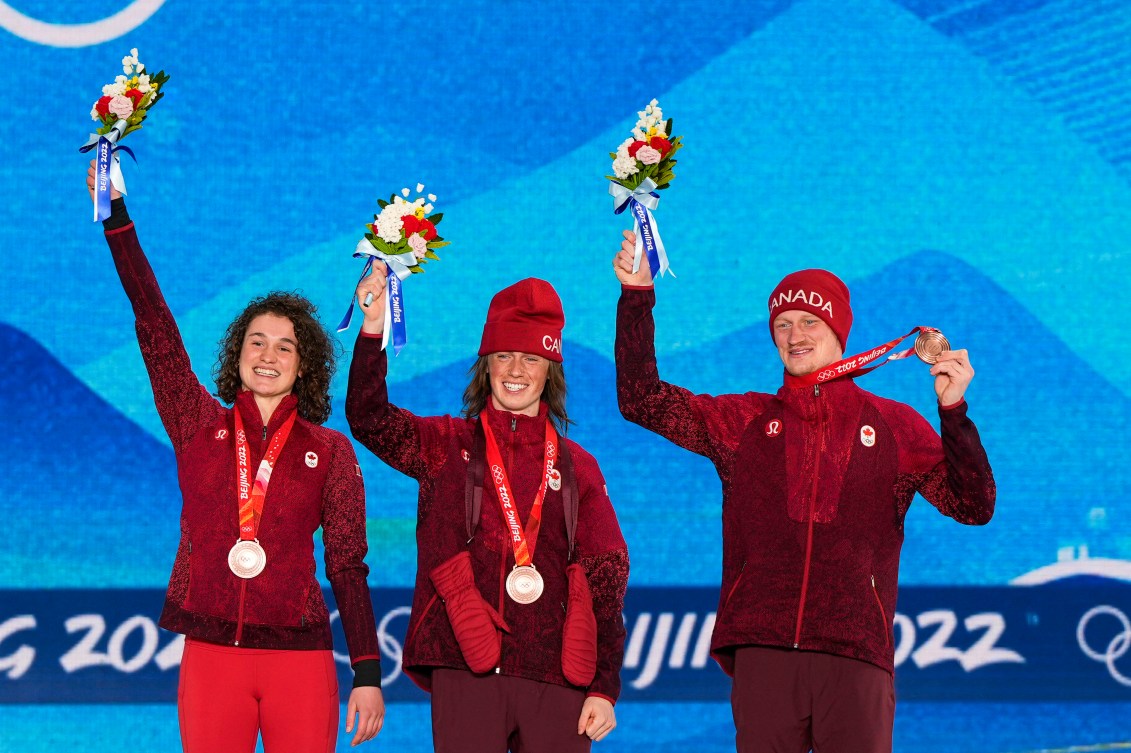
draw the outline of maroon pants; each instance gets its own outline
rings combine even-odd
[[[181,665],[178,692],[178,707],[182,744],[185,753],[253,753],[261,731],[265,753],[332,753],[336,742],[339,708],[337,675],[331,650],[273,650],[229,647],[186,639]]]
[[[891,753],[895,702],[893,678],[887,671],[868,663],[825,653],[750,646],[736,650],[732,697],[732,708],[736,729],[737,753]]]
[[[468,671],[438,668],[432,672],[432,714],[434,747],[437,753],[504,753],[509,750],[513,753],[588,753],[592,741],[584,734],[576,733],[585,695],[582,691],[552,684],[496,674],[476,675]]]

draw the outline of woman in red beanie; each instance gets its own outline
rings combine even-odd
[[[186,635],[178,685],[178,712],[183,749],[188,753],[252,752],[261,733],[266,753],[334,751],[340,705],[329,615],[315,573],[313,534],[321,527],[327,576],[334,591],[355,677],[347,709],[347,734],[358,720],[353,745],[375,737],[384,719],[377,633],[366,576],[365,496],[352,445],[345,435],[321,426],[330,413],[329,386],[335,363],[333,344],[308,300],[292,293],[274,293],[251,302],[226,330],[215,371],[218,402],[195,376],[177,326],[142,248],[121,196],[111,188],[111,216],[102,223],[115,265],[135,315],[138,341],[150,375],[156,406],[175,452],[183,499],[180,520],[181,536],[159,626]],[[86,181],[93,198],[95,178],[93,162]]]
[[[561,340],[564,316],[558,294],[543,280],[526,279],[499,292],[492,300],[461,416],[418,417],[389,403],[386,382],[388,365],[382,342],[386,269],[380,264],[356,289],[364,316],[351,367],[345,412],[355,438],[394,468],[418,480],[418,567],[411,615],[402,659],[406,673],[431,695],[435,751],[520,752],[586,751],[614,728],[625,633],[622,614],[628,571],[628,552],[594,457],[563,436],[568,426]]]

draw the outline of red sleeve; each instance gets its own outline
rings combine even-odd
[[[729,473],[735,451],[748,423],[765,410],[765,396],[754,393],[721,396],[695,395],[683,388],[666,383],[659,378],[654,347],[654,324],[652,309],[655,303],[654,289],[624,288],[618,304],[615,352],[618,399],[621,412],[626,419],[660,435],[686,449],[711,459],[721,475]]]
[[[585,570],[592,597],[597,626],[597,672],[588,689],[588,695],[596,695],[615,703],[620,693],[620,671],[623,661],[626,632],[623,619],[624,599],[629,573],[628,550],[607,491],[605,481],[595,460],[574,444],[571,449],[580,495],[576,538],[577,560]]]
[[[444,464],[448,447],[453,435],[453,418],[446,416],[422,418],[395,406],[389,401],[387,385],[388,360],[385,351],[381,349],[382,338],[368,337],[359,334],[351,362],[345,410],[346,417],[354,437],[383,461],[398,471],[418,480],[433,476]]]
[[[140,245],[133,222],[123,227],[107,231],[106,236],[121,282],[135,313],[135,325],[140,349],[148,371],[158,413],[177,453],[184,447],[201,425],[209,422],[222,408],[194,374],[177,325],[164,299],[152,269]]]
[[[951,407],[940,407],[942,434],[941,438],[923,418],[908,408],[910,416],[891,422],[900,435],[900,474],[911,483],[918,492],[942,513],[964,524],[983,525],[991,519],[995,509],[996,487],[991,468],[976,427],[967,415],[967,404],[963,402]]]
[[[341,433],[327,430],[331,437],[332,459],[329,473],[323,491],[322,524],[326,575],[334,593],[352,664],[367,659],[380,659],[371,597],[367,582],[369,569],[365,562],[367,551],[365,495],[359,467],[350,441]]]

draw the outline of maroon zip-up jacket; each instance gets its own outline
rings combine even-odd
[[[108,219],[106,237],[124,288],[134,310],[139,344],[150,376],[157,409],[175,452],[182,495],[181,536],[160,621],[162,627],[203,641],[254,648],[293,649],[332,649],[329,615],[315,572],[313,536],[320,526],[323,531],[326,572],[334,592],[351,659],[358,674],[354,684],[380,684],[379,655],[372,605],[366,581],[365,501],[362,478],[351,443],[343,434],[298,418],[274,468],[257,537],[267,556],[267,566],[255,579],[240,579],[228,568],[228,551],[239,540],[233,410],[239,410],[247,434],[253,469],[258,467],[272,435],[297,408],[297,397],[286,396],[265,427],[251,391],[242,391],[231,410],[220,404],[195,377],[177,327],[139,242],[132,221],[120,226]],[[123,217],[125,208],[119,205],[115,215]]]
[[[909,406],[875,396],[843,378],[812,388],[787,375],[778,394],[696,395],[659,379],[654,352],[653,289],[624,287],[618,306],[616,350],[618,397],[623,416],[714,462],[723,485],[723,577],[711,651],[727,673],[733,672],[733,650],[746,644],[820,651],[865,661],[894,672],[892,629],[904,518],[916,491],[946,515],[964,524],[986,524],[993,514],[996,492],[991,470],[974,424],[966,416],[966,402],[940,409],[942,438]]]
[[[511,539],[505,529],[498,499],[490,483],[485,485],[478,527],[470,544],[467,540],[465,483],[470,455],[474,450],[477,421],[487,418],[497,440],[524,526],[541,481],[547,404],[536,417],[517,415],[488,406],[477,420],[448,416],[418,417],[389,403],[386,380],[388,363],[380,335],[358,337],[351,365],[345,413],[355,438],[391,467],[419,481],[417,538],[418,566],[411,614],[403,651],[403,666],[411,678],[426,690],[430,687],[430,670],[436,667],[467,669],[444,608],[428,575],[434,568],[468,548],[476,583],[483,598],[503,616],[511,631],[503,634],[499,673],[573,688],[561,672],[561,645],[567,597],[566,567],[570,564],[561,491],[547,489],[533,563],[544,580],[545,590],[536,602],[522,606],[505,595],[504,581],[515,565]],[[578,486],[578,512],[573,559],[584,567],[591,588],[598,633],[598,659],[596,676],[586,691],[615,703],[619,694],[625,632],[622,613],[629,566],[627,548],[595,459],[574,442],[563,438],[569,449]]]

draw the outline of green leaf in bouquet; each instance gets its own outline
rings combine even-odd
[[[428,216],[424,219],[428,219],[434,226],[439,224],[443,218],[443,213],[435,213]]]
[[[666,133],[669,138],[671,138],[673,133],[673,119],[669,118],[666,122],[665,129],[666,127]]]
[[[610,159],[611,159],[615,160],[617,156],[615,152],[610,152],[609,155]]]
[[[430,241],[426,244],[426,248],[431,249],[436,249],[445,247],[451,244],[449,241],[446,241],[441,238],[437,237],[434,241]]]
[[[423,266],[419,264],[408,268],[412,274],[420,274],[425,273]]]
[[[383,209],[388,206],[389,202],[382,199],[378,199],[377,203],[381,209]],[[374,215],[374,220],[378,219],[378,215]]]
[[[427,250],[425,253],[425,257],[432,260],[439,261],[440,257],[431,250]]]

